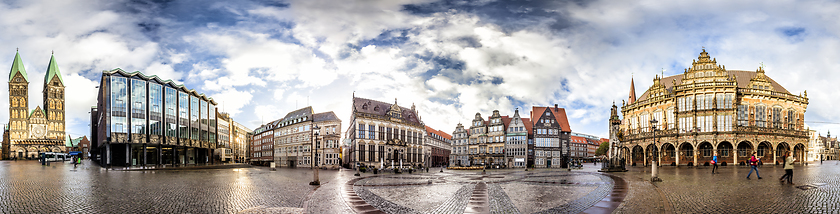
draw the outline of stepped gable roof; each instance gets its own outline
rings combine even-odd
[[[556,111],[554,107],[540,107],[534,106],[535,107],[532,107],[531,115],[533,119],[534,117],[534,113],[539,113],[536,115],[540,115],[546,111],[546,108],[547,110],[552,112],[562,131],[567,132],[571,132],[570,126],[568,120],[567,121],[567,116],[564,108],[557,108]],[[534,120],[532,124],[538,122]]]
[[[452,138],[452,136],[451,135],[444,132],[443,131],[434,129],[428,126],[425,126],[426,132],[429,133],[433,133],[446,139],[451,140]]]
[[[737,82],[736,86],[739,88],[746,88],[749,84],[751,79],[755,77],[758,74],[754,71],[730,70],[726,70],[728,76],[734,75]],[[682,81],[683,77],[683,74],[676,75],[670,76],[660,79],[660,83],[664,85],[666,89],[669,93],[673,91],[673,84],[675,80],[678,83]],[[766,75],[764,76],[770,81],[773,88],[776,92],[791,94],[787,90],[774,80]],[[646,90],[637,100],[638,101],[646,100],[649,96],[649,91]]]
[[[328,111],[330,112],[325,112],[319,113],[312,115],[313,120],[314,122],[329,121],[341,121],[335,114],[333,111]]]
[[[59,80],[62,84],[64,84],[62,75],[61,74],[58,67],[55,59],[54,54],[51,57],[47,70],[45,74],[45,82],[44,80],[45,85],[49,83],[49,82],[54,76],[58,76]]]
[[[189,89],[183,85],[177,84],[173,81],[168,79],[164,80],[159,77],[155,75],[149,76],[143,74],[139,71],[129,72],[131,73],[125,71],[120,68],[116,68],[109,71],[102,71],[103,75],[108,74],[106,75],[119,74],[125,77],[137,77],[144,80],[149,81],[155,81],[161,84],[165,85],[185,91],[200,98],[207,100],[214,105],[218,104],[210,97],[202,93],[200,94],[195,91],[196,90]]]
[[[9,81],[10,83],[17,72],[21,73],[21,74],[26,82],[29,82],[28,77],[28,75],[26,71],[21,58],[19,54],[20,53],[16,51],[16,53],[10,70]]]
[[[354,97],[353,108],[354,112],[358,112],[365,113],[382,116],[386,116],[389,111],[394,104],[358,97]],[[398,106],[401,111],[402,118],[410,123],[422,124],[422,123],[418,116],[411,109],[402,106]]]

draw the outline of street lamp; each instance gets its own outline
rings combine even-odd
[[[319,177],[318,172],[318,163],[316,155],[317,155],[317,150],[319,142],[318,139],[320,127],[316,126],[318,125],[313,125],[313,140],[315,143],[312,148],[312,164],[314,179],[310,184],[311,185],[320,185]]]
[[[658,166],[656,162],[656,158],[658,155],[658,147],[656,144],[657,140],[656,136],[656,132],[657,130],[656,125],[658,122],[655,118],[650,121],[652,130],[653,130],[653,137],[654,141],[653,145],[654,145],[653,151],[651,151],[651,165],[652,169],[651,174],[651,181],[653,182],[658,181],[662,181],[658,176]]]

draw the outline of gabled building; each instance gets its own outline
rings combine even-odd
[[[532,143],[532,124],[529,118],[522,118],[519,113],[517,108],[512,118],[503,117],[506,129],[505,152],[506,162],[508,167],[519,168],[523,168],[527,167],[529,157],[528,154],[528,146],[530,141]]]
[[[460,122],[456,127],[456,128],[452,135],[452,152],[450,155],[450,166],[470,166],[468,147],[469,145],[469,129],[465,129],[463,125]]]
[[[623,149],[624,158],[632,165],[650,164],[652,160],[664,165],[704,165],[712,159],[715,152],[719,154],[719,163],[746,164],[746,160],[755,152],[765,164],[780,163],[786,151],[792,151],[798,163],[807,160],[809,135],[804,127],[804,115],[808,104],[807,91],[797,95],[790,92],[766,74],[763,66],[754,71],[728,70],[703,50],[699,55],[682,74],[664,77],[656,76],[647,90],[635,100],[634,84],[631,79],[630,101],[622,105],[621,112],[625,119],[620,124],[624,134]]]
[[[9,121],[6,126],[2,155],[3,159],[14,158],[36,158],[41,152],[65,152],[65,104],[64,83],[54,55],[51,56],[44,78],[44,83],[42,92],[43,98],[43,105],[30,109],[28,104],[30,99],[28,93],[30,80],[19,53],[16,52],[10,71],[8,85],[9,105]]]
[[[554,107],[532,107],[531,118],[533,123],[535,159],[535,168],[562,168],[566,167],[566,158],[569,154],[570,140],[570,135],[571,131],[564,108],[560,108],[556,104]]]
[[[425,159],[423,151],[423,141],[425,130],[425,126],[418,114],[415,105],[410,108],[399,106],[396,101],[392,104],[353,96],[352,112],[350,122],[346,134],[351,143],[349,154],[349,164],[380,168],[391,168],[422,167]]]

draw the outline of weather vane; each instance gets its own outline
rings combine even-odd
[[[760,66],[762,69],[766,67],[765,66],[763,62],[760,62]]]

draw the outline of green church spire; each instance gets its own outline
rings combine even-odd
[[[14,76],[19,72],[21,73],[26,82],[29,82],[27,73],[26,72],[22,61],[18,51],[16,51],[16,53],[11,69],[9,78],[9,82],[11,82],[12,81]]]
[[[55,59],[54,54],[52,54],[51,57],[47,70],[45,78],[45,85],[49,83],[51,79],[55,76],[58,76],[59,80],[62,84],[63,86],[63,79],[61,75]]]

